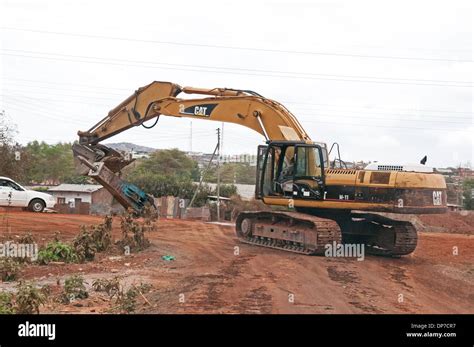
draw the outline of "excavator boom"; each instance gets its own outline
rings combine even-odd
[[[298,121],[284,106],[277,102],[263,97],[255,92],[221,88],[207,89],[187,87],[183,88],[175,84],[167,82],[154,82],[141,88],[115,108],[111,110],[107,116],[86,132],[79,131],[80,144],[94,145],[108,138],[135,126],[144,125],[143,123],[161,115],[177,117],[197,118],[223,122],[234,123],[245,126],[265,136],[267,140],[275,140],[310,141],[310,139]],[[195,99],[188,99],[176,98],[180,93],[206,95],[210,97]]]

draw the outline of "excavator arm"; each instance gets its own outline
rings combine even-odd
[[[126,158],[120,153],[99,143],[104,140],[133,127],[140,126],[150,128],[143,123],[153,119],[157,122],[160,116],[182,117],[232,123],[238,124],[249,128],[263,135],[267,141],[275,141],[279,140],[311,142],[309,137],[295,117],[281,104],[251,91],[221,88],[207,89],[180,86],[169,82],[160,82],[156,81],[139,89],[116,107],[110,111],[108,115],[87,131],[79,131],[79,144],[74,145],[73,150],[78,173],[92,177],[106,188],[125,208],[131,208],[138,212],[142,210],[146,203],[151,201],[147,195],[137,187],[122,180],[115,174],[131,162],[133,158]],[[177,98],[181,94],[205,95],[206,97],[190,99]]]
[[[132,127],[141,125],[145,122],[162,115],[166,116],[196,118],[239,124],[247,127],[263,135],[269,140],[291,140],[310,141],[309,137],[297,120],[284,106],[277,102],[263,97],[255,92],[221,88],[207,89],[184,87],[168,82],[154,82],[141,88],[115,108],[103,119],[86,132],[78,131],[81,144],[93,145]],[[182,93],[207,95],[207,98],[191,99],[184,99],[176,97]]]

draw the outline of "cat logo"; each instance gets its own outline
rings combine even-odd
[[[199,116],[206,116],[206,113],[207,107],[200,106],[196,106],[194,109],[194,115]]]
[[[181,114],[194,116],[205,117],[210,117],[212,112],[217,105],[218,104],[206,104],[196,105],[185,107],[185,105],[180,103],[179,108],[179,113]]]

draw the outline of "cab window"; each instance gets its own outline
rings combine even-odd
[[[298,177],[321,177],[322,173],[321,166],[321,160],[319,150],[317,147],[305,146],[297,146],[297,158],[295,176]]]

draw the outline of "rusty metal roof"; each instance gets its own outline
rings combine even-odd
[[[60,185],[49,189],[48,192],[77,192],[88,193],[92,193],[104,187],[100,186],[102,185],[81,184],[60,184]]]

